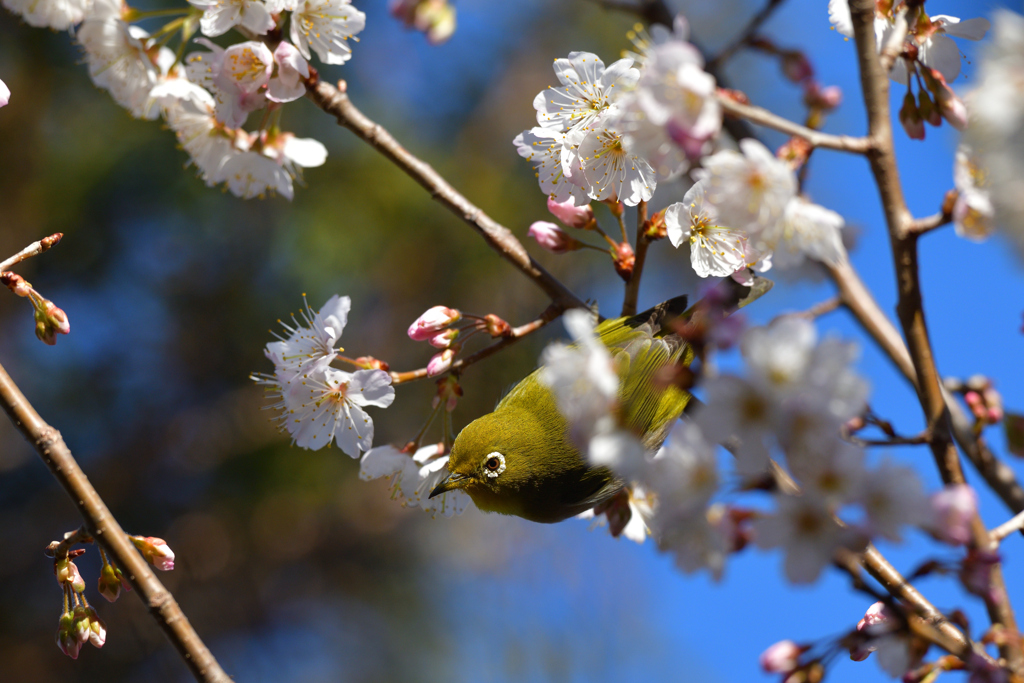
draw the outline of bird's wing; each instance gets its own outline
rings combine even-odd
[[[646,338],[640,335],[616,355],[620,377],[620,402],[626,411],[626,420],[635,433],[643,435],[642,442],[647,450],[656,450],[661,444],[674,422],[682,413],[690,397],[689,393],[674,386],[663,388],[656,385],[655,376],[659,370],[669,364],[680,362],[687,364],[692,360],[692,350],[677,337],[661,339],[651,337],[648,332]]]

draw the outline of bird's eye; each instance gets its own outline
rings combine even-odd
[[[497,478],[506,468],[504,455],[498,452],[491,452],[486,458],[484,462],[485,475],[490,478]]]

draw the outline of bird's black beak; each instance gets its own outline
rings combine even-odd
[[[450,473],[447,477],[438,484],[431,492],[428,498],[432,498],[436,496],[451,490],[462,488],[469,477],[459,473]]]

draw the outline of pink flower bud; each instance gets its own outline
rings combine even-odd
[[[408,329],[408,336],[415,341],[423,341],[428,339],[445,328],[461,319],[461,311],[443,306],[434,306],[423,313]]]
[[[432,377],[443,373],[450,369],[458,349],[458,343],[453,347],[451,347],[432,357],[427,366],[427,376]]]
[[[9,102],[11,93],[9,89],[4,82],[0,79],[0,107],[6,106]]]
[[[62,652],[73,659],[77,659],[79,655],[81,647],[83,643],[78,638],[75,631],[75,617],[70,611],[66,611],[61,615],[55,638],[56,643]]]
[[[998,553],[986,550],[970,549],[962,564],[959,577],[965,588],[973,594],[994,602],[998,600],[998,596],[992,583],[992,569],[1001,559]]]
[[[806,106],[824,111],[831,111],[838,107],[842,100],[842,90],[837,86],[830,86],[822,88],[817,82],[810,81],[805,89],[804,96],[804,101]]]
[[[20,276],[15,273],[7,271],[0,274],[0,283],[7,287],[16,295],[20,297],[29,297],[34,291],[29,283]]]
[[[924,121],[915,101],[909,90],[904,99],[903,105],[899,112],[899,119],[907,134],[911,139],[922,140],[925,138],[925,132]]]
[[[799,83],[805,80],[813,77],[814,71],[812,65],[803,53],[799,51],[787,51],[782,54],[781,68],[786,78],[795,83]]]
[[[70,330],[70,325],[67,317],[63,310],[56,306],[50,300],[43,300],[36,305],[35,313],[36,327],[36,337],[48,345],[56,345],[56,334],[68,334]]]
[[[768,647],[760,656],[759,661],[763,670],[769,673],[788,673],[794,670],[799,665],[799,657],[805,649],[790,640],[782,640]]]
[[[530,227],[528,233],[533,238],[544,248],[554,253],[559,254],[579,249],[582,245],[577,240],[553,223],[542,221],[536,221]]]
[[[635,263],[635,255],[631,245],[627,242],[621,242],[612,251],[613,264],[616,271],[624,281],[630,281]]]
[[[577,207],[572,196],[564,202],[559,203],[548,197],[547,202],[548,210],[560,221],[566,226],[581,229],[592,229],[596,224],[596,219],[592,208],[589,203],[581,207]]]
[[[123,577],[119,569],[109,564],[107,564],[102,567],[98,582],[98,592],[111,603],[118,599],[122,585]]]
[[[163,571],[170,571],[174,569],[174,563],[175,555],[163,539],[152,537],[130,536],[136,547],[147,561],[157,569]]]
[[[488,314],[484,319],[487,331],[492,338],[511,336],[511,328],[509,324],[497,315],[493,314]]]
[[[945,79],[938,70],[924,68],[923,71],[928,88],[933,93],[938,111],[951,125],[961,131],[967,127],[967,111],[964,104],[946,83]]]
[[[885,603],[880,601],[871,605],[856,626],[857,631],[866,631],[870,635],[875,636],[884,634],[899,628],[899,620],[898,615]]]
[[[90,644],[97,648],[102,648],[105,643],[107,632],[105,624],[100,618],[93,607],[86,608],[89,618],[89,629],[88,640]]]
[[[456,340],[460,334],[459,330],[453,329],[446,329],[429,338],[428,341],[431,345],[437,348],[444,349],[448,348]]]
[[[454,375],[449,375],[440,379],[436,383],[438,388],[437,393],[432,401],[432,407],[437,408],[441,401],[445,401],[445,408],[447,412],[451,412],[455,407],[459,398],[463,395],[463,391],[457,379]]]
[[[54,570],[56,576],[59,584],[64,585],[68,585],[78,593],[83,593],[85,589],[85,583],[75,563],[66,557],[64,559],[55,561]]]
[[[91,630],[90,627],[90,615],[84,606],[79,606],[74,609],[73,616],[73,629],[75,637],[83,644],[88,642]]]
[[[967,545],[971,540],[971,520],[977,515],[977,495],[970,486],[962,484],[948,486],[932,495],[930,501],[932,516],[931,530],[938,539],[953,545]]]

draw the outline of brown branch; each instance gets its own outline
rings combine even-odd
[[[951,223],[953,218],[951,212],[941,211],[929,217],[914,219],[911,223],[908,229],[910,234],[921,235]]]
[[[870,543],[864,553],[853,553],[844,549],[837,550],[832,564],[849,573],[855,584],[864,583],[859,571],[860,565],[884,587],[889,594],[907,604],[909,608],[929,623],[935,630],[935,637],[930,640],[949,652],[965,660],[972,652],[971,644],[961,631],[891,565],[888,560]],[[799,487],[786,470],[771,459],[770,464],[771,474],[780,492],[789,495],[797,495],[800,491]]]
[[[932,436],[929,445],[943,481],[948,484],[965,484],[958,453],[953,441],[949,415],[925,322],[919,278],[917,235],[910,232],[913,220],[905,202],[894,152],[889,97],[889,78],[877,54],[874,30],[875,0],[851,0],[851,12],[861,78],[861,87],[868,116],[869,137],[873,142],[868,158],[879,190],[888,228],[896,271],[898,296],[897,311],[917,377],[917,388],[928,431]],[[1000,566],[992,567],[991,584],[995,595],[985,599],[992,624],[1001,624],[1013,633],[1017,632],[1016,620],[1006,592]],[[1018,675],[1024,674],[1024,654],[1018,648],[1004,646],[1000,650],[1011,671]],[[983,548],[989,545],[987,531],[976,515],[971,525],[974,544]]]
[[[650,241],[646,235],[647,211],[647,202],[641,201],[637,207],[637,216],[635,259],[633,270],[627,283],[621,312],[621,316],[631,316],[637,314],[637,309],[639,290],[642,274]]]
[[[916,373],[909,353],[899,333],[891,322],[884,314],[850,263],[846,261],[829,268],[829,273],[839,289],[843,303],[907,379],[916,387]],[[950,415],[956,441],[989,486],[1003,501],[1012,513],[1024,512],[1024,489],[1017,480],[1015,472],[992,453],[985,442],[974,433],[971,420],[954,397],[944,391],[944,396]]]
[[[755,124],[805,139],[814,148],[818,147],[860,154],[867,154],[871,147],[870,138],[833,135],[821,132],[796,123],[775,114],[766,109],[757,106],[741,104],[719,92],[717,99],[724,112],[732,116],[743,118]]]
[[[1014,532],[1024,530],[1024,511],[1016,515],[1008,521],[989,531],[989,536],[993,544],[997,545],[1005,538]]]
[[[429,192],[431,196],[462,219],[480,234],[491,248],[512,264],[545,292],[553,302],[565,308],[586,306],[580,299],[535,261],[509,229],[495,221],[456,190],[428,164],[402,147],[388,131],[368,118],[354,106],[344,91],[344,82],[340,82],[341,90],[328,83],[311,78],[306,96],[323,110],[337,119],[338,124],[350,130],[394,163]]]
[[[537,319],[521,326],[512,329],[509,335],[467,357],[454,362],[448,372],[457,372],[475,363],[488,357],[513,344],[523,337],[541,328],[558,317],[564,312],[565,308],[552,303]],[[397,372],[391,372],[392,384],[400,384],[428,377],[426,367],[411,371]]]
[[[148,606],[151,613],[181,656],[197,681],[213,683],[230,683],[230,679],[196,633],[169,591],[163,586],[122,529],[73,457],[58,431],[46,423],[29,403],[4,369],[0,365],[0,401],[11,420],[37,451],[78,509],[84,520],[87,533],[113,558],[139,596]]]
[[[716,56],[708,61],[708,70],[718,70],[741,48],[752,40],[761,27],[771,16],[777,8],[781,6],[784,0],[768,0],[764,7],[750,20],[742,32]]]
[[[40,254],[57,245],[63,237],[63,233],[54,233],[54,234],[31,244],[13,256],[0,263],[0,272],[7,270],[13,266],[29,258]]]
[[[771,322],[771,324],[780,319],[791,317],[803,318],[813,320],[821,316],[831,312],[843,305],[841,296],[835,296],[815,304],[804,311],[788,312],[777,315]]]

